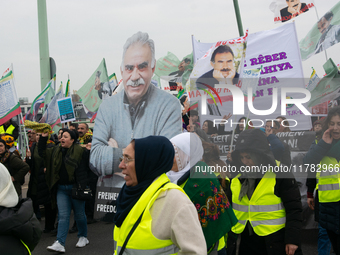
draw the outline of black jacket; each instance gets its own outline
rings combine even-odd
[[[16,190],[19,196],[21,195],[21,186],[24,182],[25,178],[25,176],[29,171],[29,165],[20,158],[20,157],[13,153],[11,153],[8,159],[3,163],[6,168],[7,168],[10,174],[14,179],[13,183]]]
[[[280,240],[287,244],[291,244],[300,245],[300,230],[302,226],[302,212],[301,195],[296,180],[292,174],[275,172],[276,174],[276,183],[274,189],[274,194],[281,198],[286,211],[286,223],[285,227],[284,240]],[[274,166],[276,165],[273,154],[269,146],[264,132],[258,129],[253,129],[249,130],[246,130],[240,133],[237,141],[235,150],[232,154],[233,162],[238,169],[240,169],[240,152],[254,152],[258,154],[262,157],[262,162]],[[273,239],[276,233],[274,233],[267,237],[271,240]],[[240,181],[242,184],[245,179],[241,174]],[[261,178],[256,178],[256,187],[260,181]],[[281,237],[281,232],[277,234]]]
[[[39,241],[42,233],[40,226],[40,223],[35,216],[33,210],[32,201],[29,199],[22,199],[17,206],[10,208],[0,206],[0,253],[6,255],[15,255],[28,254],[27,250],[20,240],[21,240],[28,246],[31,252],[35,248]]]
[[[29,183],[28,188],[27,196],[33,199],[36,204],[40,205],[50,201],[50,193],[47,184],[44,171],[45,166],[44,159],[38,155],[38,148],[37,143],[33,143],[33,144],[30,150],[32,155],[31,158],[26,158],[26,162],[30,167],[31,171]],[[47,148],[51,148],[55,145],[52,143],[47,144]]]

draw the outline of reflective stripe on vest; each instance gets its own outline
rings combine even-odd
[[[27,250],[29,255],[31,255],[31,253],[29,248],[20,238],[21,243],[24,245]]]
[[[320,161],[321,166],[328,165],[328,169],[324,172],[323,167],[320,173],[320,176],[318,180],[318,185],[319,193],[318,191],[319,201],[320,203],[335,202],[336,202],[340,201],[340,164],[336,159],[331,157],[326,156]]]
[[[316,185],[315,190],[318,190],[319,180],[320,176],[320,172],[317,172],[316,175]],[[318,140],[316,138],[315,143],[316,144],[318,144]]]
[[[231,180],[231,186],[233,205],[233,209],[238,220],[238,223],[231,229],[234,233],[238,234],[242,233],[248,221],[249,221],[253,228],[255,233],[260,236],[266,236],[276,232],[285,227],[286,217],[285,209],[281,199],[274,194],[274,190],[276,182],[276,175],[271,172],[267,172],[263,177],[255,189],[250,201],[246,194],[240,201],[239,196],[241,189],[241,184],[238,178],[240,175]]]
[[[133,226],[145,208],[145,210],[141,221],[136,229],[127,243],[126,248],[123,254],[160,255],[178,254],[179,248],[170,240],[162,240],[158,239],[153,235],[151,230],[152,220],[150,209],[161,192],[171,189],[177,189],[185,193],[179,186],[172,184],[166,175],[162,174],[158,179],[153,182],[143,194],[128,214],[120,228],[115,226],[113,235],[114,241],[114,254],[118,255],[123,245],[125,240]],[[164,183],[168,183],[160,189],[159,189]]]

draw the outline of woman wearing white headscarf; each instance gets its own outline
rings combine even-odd
[[[175,151],[174,164],[171,170],[167,174],[170,180],[180,186],[184,190],[196,207],[201,225],[205,238],[209,254],[217,254],[226,254],[225,247],[224,236],[230,231],[231,227],[237,223],[237,221],[229,202],[215,174],[210,172],[208,165],[201,161],[204,152],[201,140],[195,133],[183,133],[174,137],[170,140],[174,147]]]
[[[29,199],[22,199],[20,202],[9,172],[4,165],[0,163],[0,248],[1,254],[12,255],[30,254],[30,253],[35,247],[39,241],[42,233],[39,222],[36,218],[33,211],[32,201]]]

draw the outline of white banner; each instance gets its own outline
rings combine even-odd
[[[295,88],[306,90],[299,49],[294,23],[289,23],[274,29],[260,32],[253,34],[249,34],[247,41],[246,59],[244,69],[258,69],[263,66],[258,85],[255,98],[253,102],[253,107],[257,110],[268,110],[274,108],[272,113],[261,115],[250,112],[250,119],[262,120],[273,119],[283,114],[287,119],[291,119],[290,124],[292,130],[305,130],[311,128],[311,118],[304,111],[308,104],[303,104],[304,107],[299,107],[294,104],[294,100],[306,98],[304,93],[287,93],[282,99],[281,94],[282,87],[292,92]],[[212,93],[215,98],[216,105],[208,94],[204,96],[208,104],[207,115],[201,115],[201,124],[206,119],[213,120],[222,119],[222,116],[235,112],[233,108],[232,94],[222,86],[216,90],[219,94],[221,101]],[[193,84],[186,88],[191,102],[200,101],[202,97],[202,91],[193,91]],[[237,119],[248,114],[248,108],[245,102],[244,113],[233,117],[232,119]],[[229,122],[225,126],[225,130],[232,130],[237,126]],[[273,105],[273,94],[277,89],[277,105]],[[281,112],[281,99],[286,104],[285,111]],[[252,122],[255,127],[260,127],[261,121]],[[199,56],[200,52],[194,48],[195,56]],[[198,110],[201,114],[203,109],[201,106]]]

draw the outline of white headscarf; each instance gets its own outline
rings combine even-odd
[[[171,139],[170,140],[174,146],[175,152],[175,156],[178,169],[178,172],[170,171],[167,174],[172,183],[177,184],[177,181],[192,167],[199,161],[202,159],[204,151],[203,148],[202,143],[199,137],[195,133],[187,132],[188,133],[183,133],[176,136]]]
[[[18,196],[13,184],[10,173],[4,165],[0,163],[0,206],[7,207],[13,207],[17,205],[19,200]]]

